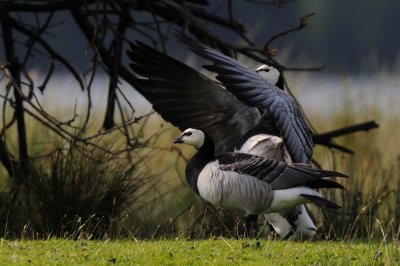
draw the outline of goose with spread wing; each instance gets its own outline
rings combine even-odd
[[[215,149],[216,153],[228,152],[236,149],[242,152],[255,154],[272,159],[290,161],[290,156],[280,136],[280,131],[270,114],[261,110],[257,107],[249,106],[238,99],[220,84],[188,66],[140,42],[131,45],[127,55],[131,60],[130,68],[140,77],[137,82],[141,93],[153,104],[153,108],[165,119],[182,130],[189,127],[196,127],[208,133],[216,143]],[[283,219],[279,219],[279,224],[270,214],[267,218],[278,233],[283,237],[288,237],[290,232],[299,231],[303,238],[307,238],[310,231],[317,230],[305,209],[296,210],[296,215],[291,214],[289,224]],[[278,70],[270,66],[263,65],[254,70],[258,75],[274,84],[283,87],[283,79]],[[249,216],[247,224],[256,222],[257,216]],[[279,227],[290,228],[285,230]],[[293,231],[291,227],[295,227]]]
[[[311,164],[313,149],[312,133],[304,117],[302,108],[292,96],[283,90],[283,84],[275,84],[268,79],[263,77],[262,67],[253,70],[233,59],[182,34],[176,33],[177,37],[189,47],[194,52],[204,58],[209,60],[214,64],[203,66],[208,70],[218,74],[216,79],[224,84],[225,88],[247,105],[259,108],[262,112],[262,116],[258,123],[239,140],[236,146],[237,151],[261,156],[282,161]],[[271,214],[265,215],[270,224],[282,238],[306,239],[314,235],[317,230],[304,205],[300,205],[283,214]],[[257,220],[257,216],[248,216],[246,222],[249,228],[254,226]],[[279,89],[276,85],[282,85]]]
[[[186,44],[192,51],[214,63],[203,67],[218,74],[216,79],[220,81],[228,91],[234,95],[241,101],[249,106],[261,108],[264,112],[264,116],[271,117],[276,125],[288,151],[293,161],[299,163],[305,163],[310,164],[313,152],[313,146],[312,133],[304,117],[303,112],[301,107],[293,97],[285,91],[278,88],[253,70],[234,59],[223,54],[213,49],[195,41],[187,36],[182,34],[177,34],[178,38]]]

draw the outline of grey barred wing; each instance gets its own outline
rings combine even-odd
[[[250,175],[270,184],[273,190],[291,188],[299,186],[306,186],[314,188],[330,187],[331,188],[344,188],[335,181],[324,179],[326,177],[348,177],[341,173],[333,171],[327,171],[318,169],[314,169],[304,164],[289,163],[289,164],[279,161],[253,155],[240,153],[226,153],[216,157],[219,163],[221,170],[227,171],[231,171],[246,175]]]

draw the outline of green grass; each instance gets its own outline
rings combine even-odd
[[[291,242],[262,240],[258,242],[254,240],[236,240],[219,238],[214,240],[190,241],[177,239],[173,240],[143,241],[132,240],[104,241],[77,241],[52,239],[43,241],[16,241],[0,240],[0,264],[27,265],[110,265],[225,265],[233,264],[238,265],[368,265],[374,264],[379,265],[395,265],[400,260],[400,251],[396,243],[388,244],[372,243],[372,244],[348,242],[307,242],[301,243]]]

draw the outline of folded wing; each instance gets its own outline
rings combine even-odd
[[[253,176],[270,184],[273,190],[287,189],[302,186],[306,186],[312,188],[343,188],[343,186],[333,180],[322,179],[326,177],[347,177],[347,176],[339,172],[316,169],[310,167],[304,164],[291,163],[289,164],[279,161],[253,155],[241,153],[226,153],[217,157],[221,169],[227,171],[232,171]]]

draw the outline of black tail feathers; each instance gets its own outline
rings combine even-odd
[[[322,206],[333,209],[338,209],[342,207],[324,198],[318,196],[305,194],[299,194],[303,197],[307,199],[320,206]]]

